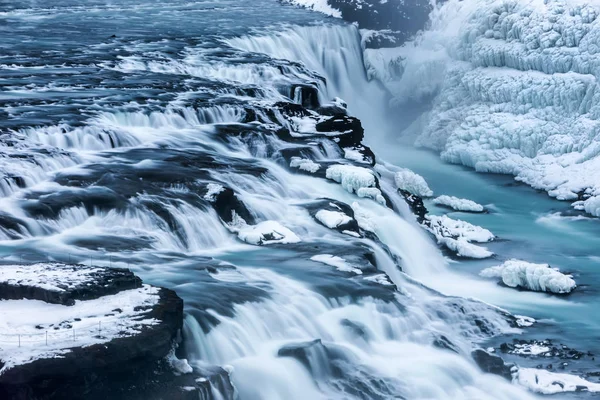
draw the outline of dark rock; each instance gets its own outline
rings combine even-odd
[[[292,97],[296,102],[309,109],[316,109],[319,107],[318,90],[316,86],[310,85],[292,85]]]
[[[433,343],[432,343],[435,347],[452,351],[453,352],[458,354],[459,352],[457,348],[446,336],[442,335],[440,335],[434,339]]]
[[[412,212],[416,215],[418,223],[423,223],[425,220],[425,216],[427,215],[428,211],[424,205],[422,198],[402,189],[398,189],[399,194],[404,198]]]
[[[471,354],[476,364],[480,367],[482,371],[498,375],[510,381],[512,380],[512,375],[511,371],[514,366],[513,364],[505,364],[501,357],[492,355],[481,349],[476,349]]]
[[[334,136],[334,140],[342,147],[351,147],[360,146],[364,136],[364,130],[361,123],[357,118],[351,117],[334,117],[316,124],[316,130],[319,132],[323,132],[332,133],[339,132],[339,134]]]
[[[360,230],[358,223],[354,217],[354,211],[350,206],[342,202],[330,199],[323,199],[316,202],[310,203],[304,206],[308,209],[311,216],[318,222],[321,224],[323,223],[316,218],[317,213],[322,210],[337,212],[341,212],[349,217],[350,221],[333,228],[334,229],[340,232],[347,231],[354,232],[360,235]]]
[[[213,207],[219,216],[224,222],[229,223],[232,221],[233,216],[233,212],[245,220],[248,224],[255,225],[255,219],[242,201],[238,199],[233,190],[229,188],[224,188],[224,190],[215,195],[215,199],[213,203]]]

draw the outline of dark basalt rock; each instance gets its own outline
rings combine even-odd
[[[242,201],[238,199],[233,190],[229,188],[224,188],[224,190],[217,194],[213,203],[213,207],[219,216],[224,222],[229,223],[232,221],[233,216],[233,212],[244,219],[248,224],[255,225],[255,219]]]
[[[183,301],[172,290],[162,289],[158,292],[161,300],[142,317],[157,319],[161,323],[143,328],[139,334],[130,337],[118,338],[106,343],[83,347],[74,347],[60,358],[39,359],[27,364],[16,366],[4,372],[0,377],[0,398],[18,400],[75,399],[91,398],[88,393],[102,393],[102,388],[109,386],[115,382],[122,382],[125,377],[136,377],[143,371],[154,369],[157,361],[166,356],[172,349],[173,343],[182,327],[183,315]]]
[[[364,136],[364,130],[361,123],[357,118],[351,117],[334,117],[316,124],[316,130],[319,132],[340,132],[340,135],[334,135],[334,140],[342,147],[351,147],[360,146]]]
[[[476,364],[485,372],[493,374],[498,375],[510,381],[512,380],[512,371],[514,367],[514,364],[505,364],[501,357],[492,355],[481,349],[476,349],[471,354]]]
[[[291,90],[292,94],[291,98],[296,100],[303,106],[309,109],[316,109],[319,107],[318,90],[316,86],[310,85],[293,85]]]
[[[60,304],[68,306],[75,304],[75,300],[90,300],[117,293],[121,291],[138,288],[142,286],[142,280],[127,269],[107,268],[97,272],[92,272],[90,275],[91,280],[74,287],[64,286],[63,291],[54,291],[39,287],[16,283],[0,282],[0,300],[19,300],[23,299],[38,300],[53,304]],[[73,271],[82,269],[91,268],[88,266],[80,265],[48,264],[54,269],[59,269],[65,272],[65,277],[68,277],[69,271]]]
[[[531,340],[513,339],[512,343],[502,343],[499,350],[503,353],[527,357],[540,357],[546,359],[552,357],[564,360],[568,359],[577,360],[587,357],[593,357],[593,353],[585,353],[569,347],[563,344],[555,345],[551,339],[539,340]],[[535,354],[531,354],[529,351],[530,346],[545,347],[549,350]]]
[[[398,191],[403,198],[404,198],[412,212],[416,215],[418,223],[423,223],[428,212],[425,206],[422,198],[402,189],[398,189]]]
[[[339,117],[343,117],[348,115],[346,109],[342,107],[338,106],[334,104],[329,104],[331,105],[324,105],[315,110],[317,113],[324,116]]]
[[[329,199],[324,199],[313,203],[307,204],[306,207],[310,214],[319,224],[324,224],[315,217],[317,213],[322,210],[337,212],[341,212],[352,219],[348,222],[332,228],[340,232],[347,231],[355,232],[360,235],[360,230],[358,223],[354,217],[354,211],[350,206],[340,201]]]

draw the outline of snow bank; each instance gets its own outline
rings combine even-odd
[[[574,375],[554,373],[542,369],[526,368],[520,368],[514,378],[514,382],[519,384],[534,392],[549,395],[559,393],[581,391],[600,392],[600,384],[589,382],[584,379]]]
[[[340,11],[332,7],[328,4],[327,0],[284,0],[285,2],[307,8],[337,18],[341,18],[342,16]]]
[[[415,144],[439,151],[445,161],[462,164],[483,172],[511,174],[518,180],[561,200],[586,200],[583,209],[592,215],[600,216],[600,135],[600,53],[597,46],[600,41],[600,5],[596,2],[570,2],[562,0],[534,1],[472,0],[450,0],[442,3],[432,14],[430,28],[396,51],[397,56],[377,54],[368,58],[374,75],[394,82],[389,88],[394,92],[397,102],[427,102],[417,126],[407,129],[406,134],[419,134]],[[393,63],[402,63],[395,69]]]
[[[482,212],[485,210],[483,206],[473,201],[467,199],[463,199],[452,196],[443,195],[434,199],[433,202],[434,204],[443,206],[451,208],[457,211],[474,212]]]
[[[352,219],[351,217],[342,212],[336,211],[320,210],[315,214],[315,218],[324,225],[331,229],[334,229],[342,225],[349,223]]]
[[[299,237],[293,232],[276,221],[266,221],[253,225],[248,225],[241,227],[238,233],[238,237],[242,240],[250,244],[257,245],[265,245],[278,243],[283,244],[297,243],[301,241]]]
[[[73,347],[82,347],[108,342],[116,338],[136,335],[143,327],[156,324],[160,321],[150,318],[142,318],[148,308],[158,303],[160,289],[145,284],[141,288],[123,291],[113,295],[105,296],[95,300],[77,301],[71,306],[52,304],[37,300],[0,300],[0,358],[5,364],[0,372],[18,365],[31,362],[37,359],[59,357]]]
[[[340,271],[347,272],[351,272],[358,275],[362,275],[363,272],[358,268],[356,268],[348,264],[344,259],[340,257],[327,254],[317,255],[311,257],[311,260],[325,264],[334,267]]]
[[[397,188],[403,190],[407,191],[412,194],[421,197],[429,197],[433,196],[433,191],[431,190],[423,177],[419,175],[408,169],[402,169],[396,173],[394,178]]]
[[[551,268],[548,264],[536,264],[513,259],[506,262],[499,266],[491,267],[481,271],[480,275],[487,278],[500,278],[504,284],[510,287],[518,287],[534,291],[549,292],[559,294],[564,294],[569,293],[576,288],[576,284],[571,276],[563,274],[555,269]]]

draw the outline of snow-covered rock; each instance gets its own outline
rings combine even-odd
[[[183,322],[183,302],[173,291],[143,284],[140,279],[127,270],[81,265],[69,265],[58,263],[39,263],[30,265],[6,265],[1,267],[0,282],[0,389],[15,391],[27,390],[29,395],[54,388],[61,391],[63,380],[82,381],[89,374],[97,374],[107,368],[114,372],[130,373],[138,361],[150,365],[172,352],[174,340]],[[74,397],[81,388],[74,385],[68,388]]]
[[[567,374],[555,373],[541,369],[527,368],[520,368],[515,375],[514,382],[534,392],[548,395],[567,392],[583,391],[594,392],[600,392],[600,384],[590,382],[578,376]]]
[[[429,223],[429,230],[437,237],[448,237],[458,239],[463,239],[469,242],[486,243],[494,240],[495,236],[488,230],[479,226],[474,225],[462,220],[456,220],[446,216],[439,216],[431,215],[426,218]]]
[[[301,241],[299,237],[293,232],[276,221],[264,221],[254,225],[246,225],[240,228],[237,236],[242,240],[250,244],[257,245],[266,245],[278,243],[283,244],[297,243]]]
[[[437,241],[461,257],[474,258],[479,259],[491,257],[494,254],[484,247],[472,244],[471,242],[484,243],[494,240],[495,236],[488,230],[461,220],[457,220],[444,216],[433,216],[427,215],[422,225],[436,237]]]
[[[515,175],[516,179],[561,200],[584,200],[583,210],[600,217],[600,115],[600,53],[597,48],[600,37],[600,4],[591,2],[556,0],[540,1],[468,0],[448,0],[432,12],[430,27],[413,41],[396,50],[396,57],[388,56],[382,62],[371,56],[371,66],[377,69],[377,77],[385,77],[397,72],[394,84],[388,87],[396,94],[396,101],[432,103],[405,133],[418,134],[417,144],[440,152],[445,161],[463,164],[480,171]],[[389,65],[399,61],[402,65],[394,69]]]
[[[340,211],[320,210],[315,214],[315,218],[324,225],[331,229],[335,229],[352,221],[351,217]]]
[[[510,287],[517,287],[534,291],[540,291],[561,294],[569,293],[576,288],[576,284],[571,276],[563,274],[557,270],[552,268],[547,264],[536,264],[518,260],[512,259],[499,266],[491,267],[481,271],[480,275],[487,278],[500,278],[504,284]]]
[[[350,193],[357,193],[360,188],[367,188],[376,187],[377,181],[375,176],[369,169],[361,167],[337,164],[329,167],[326,172],[326,177],[331,180],[340,183],[344,189]]]
[[[433,191],[431,190],[423,177],[419,175],[408,169],[402,169],[396,173],[394,178],[397,188],[408,192],[414,195],[421,197],[429,197],[433,196]]]
[[[451,208],[457,211],[472,212],[479,213],[485,211],[485,208],[481,205],[473,201],[467,199],[463,199],[452,196],[443,195],[434,199],[433,202],[434,204],[442,206]]]

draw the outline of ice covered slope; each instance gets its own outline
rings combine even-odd
[[[431,13],[431,27],[411,42],[386,54],[367,54],[366,60],[373,76],[384,77],[400,105],[422,103],[429,109],[407,130],[417,135],[416,144],[440,151],[444,160],[473,167],[478,171],[512,174],[519,180],[562,200],[578,201],[574,206],[600,217],[600,92],[598,82],[600,68],[600,2],[553,0],[516,1],[512,0],[449,0]]]

